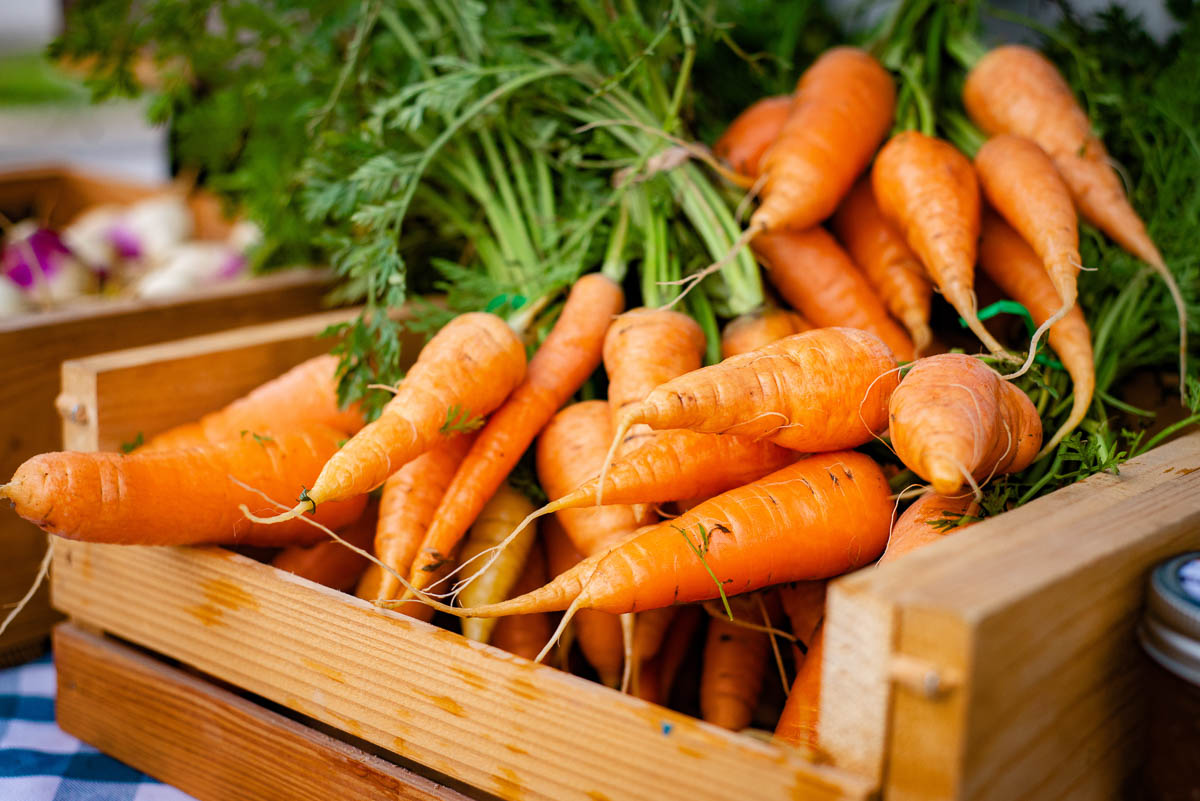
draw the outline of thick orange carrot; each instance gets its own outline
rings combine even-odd
[[[525,348],[510,327],[498,316],[474,311],[454,318],[428,342],[378,419],[366,426],[331,458],[296,507],[270,522],[310,511],[321,504],[370,491],[381,484],[398,469],[453,435],[464,419],[478,419],[496,409],[525,376]]]
[[[582,610],[574,618],[576,637],[585,658],[596,670],[605,686],[615,687],[620,683],[624,658],[623,637],[620,619],[616,615],[590,610]],[[577,575],[583,562],[583,554],[577,549],[556,517],[546,519],[541,528],[550,574],[554,576],[564,575],[571,571]],[[532,594],[539,593],[540,587],[516,598],[528,598]]]
[[[534,659],[550,639],[553,627],[546,612],[526,615],[515,615],[499,619],[491,636],[491,644],[506,651],[530,660]],[[511,595],[515,597],[533,590],[545,584],[548,579],[546,561],[543,547],[540,541],[534,541],[522,571],[511,591]]]
[[[975,165],[984,194],[988,201],[1033,248],[1042,262],[1060,298],[1060,303],[1050,318],[1039,325],[1032,338],[1026,363],[1011,378],[1023,373],[1032,363],[1040,337],[1050,326],[1063,318],[1075,304],[1077,272],[1082,265],[1079,253],[1077,219],[1070,194],[1049,157],[1032,141],[1019,136],[999,135],[986,142],[976,154]]]
[[[814,634],[824,614],[827,581],[804,581],[779,586],[778,593],[783,609],[789,620],[792,632],[806,649],[811,642]]]
[[[634,635],[634,652],[635,658],[643,662],[653,658],[658,652],[665,637],[673,624],[678,610],[674,607],[666,607],[661,609],[646,611],[638,615]]]
[[[811,330],[812,326],[799,314],[792,311],[771,307],[758,312],[740,316],[728,322],[722,331],[722,358],[727,358],[754,350],[771,343],[786,336]]]
[[[963,88],[963,104],[974,122],[988,134],[1012,133],[1036,142],[1054,162],[1082,216],[1136,256],[1150,265],[1165,281],[1177,307],[1180,332],[1180,380],[1185,376],[1187,318],[1183,299],[1176,282],[1136,211],[1132,208],[1102,142],[1094,135],[1090,122],[1056,67],[1038,51],[1017,44],[993,49],[970,70]]]
[[[502,407],[489,419],[443,497],[408,580],[417,590],[427,586],[428,573],[423,570],[438,553],[450,553],[480,512],[488,499],[496,492],[540,430],[599,365],[605,333],[625,302],[619,285],[597,272],[580,278],[573,287],[556,324],[531,361],[524,380]]]
[[[713,146],[713,153],[739,174],[756,179],[760,173],[760,161],[765,153],[777,139],[791,111],[792,95],[781,95],[760,99],[748,107],[737,116]]]
[[[848,47],[836,47],[824,52],[803,74],[794,93],[791,111],[778,137],[759,162],[765,177],[761,204],[752,217],[748,231],[776,231],[784,228],[801,229],[812,227],[831,215],[858,175],[864,170],[892,124],[896,88],[889,73],[865,51]]]
[[[625,407],[620,416],[616,443],[633,424],[646,423],[657,429],[684,428],[703,433],[739,434],[753,438],[768,438],[779,445],[803,452],[825,451],[861,445],[887,425],[887,401],[898,381],[894,358],[886,346],[874,334],[847,328],[822,328],[784,338],[762,348],[689,373],[660,386],[642,402]]]
[[[641,665],[634,692],[639,697],[652,703],[664,704],[668,702],[675,679],[690,649],[691,642],[705,615],[698,606],[689,605],[680,607],[658,653]]]
[[[1038,256],[1020,235],[993,213],[984,211],[978,264],[1004,292],[1027,308],[1037,325],[1043,325],[1057,311],[1060,299]],[[1084,418],[1093,395],[1095,383],[1094,361],[1090,332],[1082,312],[1076,304],[1065,317],[1051,326],[1048,339],[1074,383],[1072,407],[1067,419],[1044,446],[1038,458],[1054,449],[1065,435],[1074,429]]]
[[[911,368],[891,397],[890,430],[893,448],[904,464],[931,483],[935,492],[946,495],[959,494],[963,484],[988,480],[992,475],[1016,472],[1029,466],[1041,445],[1041,422],[1031,401],[1019,388],[1002,380],[997,373],[978,359],[961,354],[948,353],[921,359]]]
[[[389,478],[383,486],[374,545],[376,556],[399,575],[408,574],[437,508],[454,474],[474,442],[475,434],[468,434],[447,440],[407,464]],[[397,598],[401,593],[401,584],[395,576],[372,563],[355,591],[358,597],[369,600]],[[449,554],[438,554],[430,564],[432,574],[449,559]],[[398,608],[407,613],[414,608],[422,608],[421,604],[414,602]]]
[[[930,493],[921,497],[908,507],[895,523],[884,553],[879,560],[879,564],[892,561],[907,553],[954,533],[976,522],[973,517],[978,514],[979,508],[972,494],[946,496]]]
[[[892,138],[879,152],[872,171],[872,187],[880,211],[902,234],[943,294],[985,346],[995,354],[1005,354],[1004,350],[978,319],[974,289],[974,268],[980,221],[980,198],[977,178],[970,162],[949,143],[914,131],[906,131]]]
[[[337,396],[337,359],[330,355],[322,355],[304,362],[220,410],[204,416],[198,422],[185,424],[157,435],[143,445],[141,451],[168,450],[210,442],[230,440],[253,433],[261,435],[322,424],[351,436],[363,427],[364,419],[357,403],[346,409],[339,408]]]
[[[818,629],[797,674],[775,731],[776,738],[791,744],[819,748],[819,717],[823,646],[822,630]]]
[[[370,563],[368,559],[331,538],[310,546],[292,546],[281,551],[272,559],[271,565],[278,568],[339,591],[348,591],[354,587]],[[340,537],[355,546],[368,552],[372,551],[377,519],[377,505],[371,502],[361,517],[338,533]]]
[[[526,495],[504,482],[482,509],[463,545],[459,560],[463,564],[501,540],[523,519],[533,511],[533,504]],[[536,535],[536,528],[529,528],[522,537],[517,538],[484,570],[475,576],[459,593],[459,603],[464,606],[480,605],[506,599],[525,562]],[[462,635],[478,642],[488,642],[496,621],[492,619],[468,619],[462,621]]]
[[[209,543],[256,545],[310,544],[326,536],[318,529],[299,519],[280,526],[258,525],[243,517],[240,504],[260,513],[272,513],[278,509],[260,495],[237,484],[238,480],[273,499],[286,500],[315,478],[322,465],[336,452],[344,434],[321,425],[305,431],[281,433],[272,437],[244,438],[175,451],[154,451],[127,455],[116,453],[50,453],[32,457],[19,467],[10,483],[0,487],[0,497],[14,502],[18,514],[49,532],[67,538],[106,543],[175,545]],[[359,495],[325,505],[314,518],[334,530],[349,524],[361,515],[367,498]]]
[[[891,314],[903,323],[912,340],[916,355],[922,355],[929,346],[932,336],[929,326],[932,286],[923,266],[907,245],[903,237],[879,211],[869,177],[865,177],[858,182],[843,201],[833,219],[833,229],[855,263],[862,268],[868,280]]]
[[[872,332],[888,346],[899,361],[911,361],[914,356],[914,344],[901,327],[894,322],[865,276],[836,242],[823,228],[815,227],[801,231],[784,230],[760,235],[752,243],[753,250],[767,269],[767,277],[785,299],[817,327],[842,326]]]
[[[770,646],[767,634],[747,628],[725,618],[714,618],[709,623],[701,673],[700,702],[703,720],[734,731],[739,731],[750,724],[762,689]],[[757,594],[731,599],[730,604],[736,620],[758,620]]]

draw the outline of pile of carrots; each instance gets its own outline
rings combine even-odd
[[[557,658],[566,667],[573,642],[599,681],[665,704],[707,618],[698,683],[701,716],[730,730],[773,723],[758,712],[772,663],[794,671],[776,737],[818,748],[822,618],[827,580],[921,547],[978,519],[978,488],[994,476],[1023,470],[1078,425],[1094,385],[1090,333],[1076,304],[1075,273],[1080,267],[1076,211],[1158,270],[1163,262],[1126,198],[1083,112],[1050,62],[1027,47],[997,47],[966,79],[964,106],[990,139],[971,160],[949,143],[912,130],[892,134],[896,87],[890,74],[865,51],[842,46],[824,54],[804,73],[793,96],[760,100],[734,122],[712,150],[761,200],[743,235],[784,302],[727,324],[720,363],[704,366],[705,337],[693,318],[671,309],[626,308],[622,287],[597,272],[576,281],[552,330],[527,362],[526,345],[501,318],[480,311],[460,315],[435,334],[376,421],[337,405],[334,358],[315,358],[197,423],[159,435],[131,454],[48,454],[30,459],[0,491],[21,515],[59,536],[112,543],[282,546],[273,564],[404,613],[428,619],[437,611],[462,619],[462,633],[529,658]],[[1044,444],[1040,418],[1029,398],[1007,379],[1025,370],[1043,333],[1074,380],[1073,414]],[[1038,327],[1023,366],[977,318],[975,265],[1030,312]],[[991,355],[946,352],[929,324],[935,287]],[[930,486],[900,515],[887,468],[856,447],[885,441],[902,464]],[[539,508],[507,480],[530,448],[548,503]],[[607,399],[572,400],[601,364],[607,377]],[[991,364],[1017,368],[1004,377]]]

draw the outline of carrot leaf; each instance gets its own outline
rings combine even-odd
[[[120,447],[123,454],[128,454],[144,444],[144,436],[143,432],[139,431],[133,440],[128,442],[123,442]]]
[[[446,420],[440,428],[439,433],[446,436],[461,433],[468,433],[476,430],[484,425],[484,420],[481,416],[475,415],[468,409],[455,404],[448,409]]]
[[[710,531],[700,522],[697,526],[699,535],[698,539],[694,540],[685,529],[673,526],[683,537],[688,546],[700,560],[705,569],[716,584],[726,613],[730,621],[735,620],[722,584],[708,563],[706,556],[710,546],[712,532],[719,531],[729,533],[728,529],[723,526],[716,526]]]

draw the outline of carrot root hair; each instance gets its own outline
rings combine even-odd
[[[746,247],[755,237],[765,229],[765,224],[761,221],[757,223],[752,222],[743,232],[724,255],[715,262],[697,272],[678,280],[659,282],[659,286],[669,286],[682,285],[683,289],[673,300],[662,306],[659,310],[669,310],[677,304],[687,295],[702,281],[709,276],[719,271],[734,260],[742,248]]]
[[[488,557],[486,563],[470,575],[462,578],[454,584],[451,593],[455,598],[473,581],[488,570],[499,557],[501,552],[509,545],[531,524],[537,519],[567,507],[567,498],[562,498],[547,504],[531,513],[519,523],[517,527],[500,542],[483,550],[458,565],[440,580],[447,580],[472,563],[481,558]]]
[[[596,506],[603,505],[604,486],[607,475],[619,447],[624,438],[634,423],[627,415],[622,414],[609,449],[598,476],[598,483],[596,497]]]
[[[600,127],[623,126],[632,127],[670,142],[687,153],[691,157],[705,164],[724,179],[741,188],[747,188],[752,184],[752,180],[729,169],[720,163],[713,155],[710,149],[704,145],[682,139],[661,130],[632,119],[602,119],[588,123],[575,129],[574,133],[581,133]]]
[[[12,622],[28,604],[47,577],[51,565],[54,548],[54,536],[47,535],[47,548],[34,579],[31,585],[25,594],[16,604],[0,623],[0,636],[2,636]],[[0,485],[1,490],[8,485]]]
[[[633,674],[634,652],[635,613],[624,613],[619,616],[622,633],[622,638],[624,662],[620,684],[620,692],[627,695],[630,691]]]
[[[303,517],[304,512],[315,509],[315,501],[305,500],[288,510],[273,516],[264,517],[253,514],[244,504],[240,506],[245,518],[255,523],[267,525],[279,523],[298,518],[313,522]],[[272,500],[272,502],[284,509],[286,507]]]
[[[1075,305],[1072,297],[1071,302],[1063,304],[1052,316],[1048,318],[1037,328],[1032,336],[1028,354],[1025,360],[1015,372],[1001,376],[1005,380],[1012,380],[1025,374],[1032,366],[1037,353],[1038,342],[1045,333],[1056,323],[1065,317]]]
[[[535,658],[534,662],[542,662],[548,654],[560,640],[569,623],[582,606],[583,602],[583,596],[582,593],[575,598],[565,612],[558,626],[550,639]]]

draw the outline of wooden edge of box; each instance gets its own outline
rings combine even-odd
[[[290,801],[350,798],[366,801],[466,801],[465,796],[322,733],[110,639],[63,622],[54,629],[53,638],[57,684],[56,717],[62,729],[131,766],[204,801],[251,799],[258,801]]]
[[[223,550],[99,545],[63,541],[55,554],[54,603],[73,617],[168,656],[465,783],[506,798],[582,801],[649,796],[674,799],[712,799],[728,797],[842,799],[871,797],[875,785],[859,776],[807,762],[797,750],[735,734],[543,665],[538,665]]]
[[[833,583],[827,626],[846,629],[871,610],[890,609],[895,628],[885,632],[891,657],[859,664],[857,674],[832,656],[823,674],[830,702],[822,706],[822,724],[834,732],[857,731],[854,738],[821,743],[839,765],[882,777],[887,798],[1063,798],[1072,793],[1112,793],[1133,768],[1141,719],[1137,682],[1138,647],[1133,636],[1149,567],[1169,555],[1200,546],[1200,431],[1161,446],[1121,466],[1118,474],[1102,473],[962,531],[892,563],[860,571]],[[865,728],[853,705],[838,706],[832,699],[890,685],[890,712]],[[870,750],[873,742],[888,742],[886,754]]]

